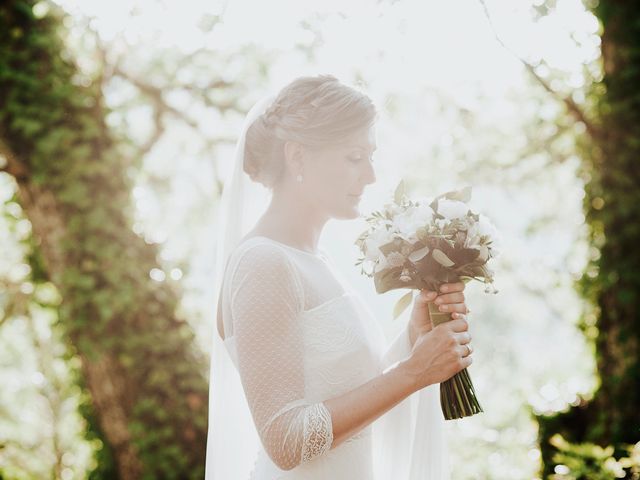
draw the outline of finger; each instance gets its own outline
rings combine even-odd
[[[464,314],[457,312],[455,312],[451,314],[451,315],[453,319],[457,319],[461,318],[467,320],[467,316]]]
[[[440,325],[445,325],[449,327],[453,332],[463,332],[468,330],[468,324],[466,320],[462,319],[456,319],[449,321],[442,324]]]
[[[472,363],[473,361],[473,357],[469,355],[470,356],[468,356],[461,358],[460,363],[460,367],[461,365],[462,369],[469,367]]]
[[[426,302],[433,301],[437,296],[437,292],[426,289],[422,289],[419,296],[417,297]]]
[[[442,312],[456,312],[460,313],[467,314],[469,311],[465,303],[455,303],[453,304],[448,304],[440,305],[439,307],[439,311]]]
[[[460,357],[465,358],[471,355],[472,351],[469,344],[464,344],[466,345],[460,345],[456,350],[458,354],[459,352]]]
[[[464,303],[465,297],[463,292],[454,292],[456,293],[444,294],[439,295],[436,299],[434,303],[439,304]]]
[[[454,335],[456,340],[458,344],[462,345],[469,344],[471,340],[471,336],[468,331],[464,331],[466,332],[454,333]]]
[[[449,293],[457,291],[463,291],[465,287],[466,286],[464,282],[457,282],[453,283],[447,283],[443,284],[440,288],[441,293]]]

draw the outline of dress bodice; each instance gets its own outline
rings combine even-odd
[[[291,301],[299,301],[301,306],[295,315],[295,323],[298,334],[300,374],[303,379],[303,388],[296,403],[300,405],[316,405],[328,399],[342,395],[365,383],[382,372],[381,358],[384,351],[385,341],[377,321],[361,298],[344,280],[324,251],[314,254],[300,250],[264,237],[251,237],[240,245],[229,260],[228,284],[238,287],[238,279],[233,273],[243,254],[253,248],[268,245],[263,252],[285,254],[296,280],[292,285],[297,292]],[[341,444],[289,470],[280,469],[271,459],[263,446],[258,453],[251,476],[251,480],[290,479],[373,479],[371,425]],[[239,361],[235,333],[225,339],[227,349],[237,367],[241,369],[243,362]],[[226,293],[230,305],[235,293],[230,290]],[[234,325],[225,323],[225,331],[233,331]],[[282,279],[268,279],[275,282]]]

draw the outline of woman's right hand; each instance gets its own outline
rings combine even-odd
[[[427,332],[419,335],[414,344],[410,356],[406,359],[400,365],[414,382],[415,388],[419,390],[429,385],[443,382],[471,364],[472,360],[471,355],[472,349],[470,345],[471,337],[468,331],[468,324],[464,315],[462,317],[440,324]]]

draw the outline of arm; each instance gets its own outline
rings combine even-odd
[[[339,444],[368,425],[409,396],[427,386],[444,381],[471,364],[470,350],[467,345],[472,340],[468,332],[468,325],[465,319],[455,319],[424,332],[410,324],[401,331],[383,357],[383,366],[387,367],[383,373],[361,386],[343,395],[323,402],[331,412],[333,423],[334,446]]]
[[[453,314],[453,321],[435,331],[428,311],[428,303],[436,299],[437,294],[426,290],[416,297],[410,320],[392,342],[382,357],[383,373],[374,379],[342,396],[324,402],[332,413],[334,445],[337,445],[371,423],[410,395],[428,385],[439,383],[471,363],[471,359],[468,354],[461,358],[459,344],[469,343],[471,337],[464,333],[454,339],[444,331],[459,332],[466,332],[467,328],[466,321],[455,320],[463,317],[468,310],[464,301],[464,282],[443,284],[440,291],[448,293],[441,300]],[[440,363],[435,369],[426,374],[429,363],[437,363],[436,358]],[[425,346],[425,334],[431,332],[429,347]],[[423,377],[419,382],[415,379],[419,377]],[[443,342],[448,343],[443,349]]]
[[[331,415],[333,427],[333,449],[337,446],[360,431],[417,390],[415,379],[405,369],[405,363],[401,362],[362,385],[338,397],[335,397],[324,402]]]
[[[297,316],[304,307],[302,288],[297,279],[295,270],[284,253],[275,246],[260,244],[245,252],[233,275],[231,305],[240,376],[251,412],[262,443],[269,456],[280,469],[289,470],[339,445],[417,390],[415,376],[410,375],[401,362],[364,384],[340,396],[315,403],[305,403],[302,340]],[[388,359],[403,358],[410,354],[406,331],[395,340],[396,347]]]
[[[270,458],[281,469],[288,470],[325,452],[332,446],[331,416],[322,402],[310,403],[304,400],[305,388],[303,348],[298,316],[304,307],[303,291],[294,268],[286,254],[275,245],[259,244],[243,252],[231,279],[231,295],[230,302],[236,346],[239,373],[253,419],[261,441]]]

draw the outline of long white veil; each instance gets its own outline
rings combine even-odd
[[[233,479],[244,480],[249,477],[260,443],[246,399],[239,375],[229,350],[229,345],[233,338],[233,328],[229,319],[224,318],[225,341],[221,340],[216,327],[214,329],[210,368],[209,407],[209,417],[205,474],[206,480],[226,480]],[[248,113],[236,145],[232,176],[225,182],[217,222],[218,227],[216,251],[214,312],[218,312],[219,295],[229,255],[257,220],[261,212],[268,204],[270,191],[256,182],[252,182],[243,170],[246,131],[255,119],[264,112],[275,98],[273,94],[264,97],[256,103]]]
[[[374,460],[376,480],[445,480],[449,480],[448,461],[443,418],[439,402],[439,385],[435,384],[415,393],[374,422]],[[216,327],[214,329],[210,368],[209,418],[205,473],[205,480],[247,480],[253,467],[260,444],[232,353],[233,329],[230,319],[224,318],[225,341],[221,340]],[[218,310],[219,295],[229,255],[257,220],[270,199],[270,191],[250,179],[243,169],[245,139],[246,131],[256,118],[265,111],[275,98],[273,93],[258,101],[248,113],[236,145],[232,175],[225,183],[218,215],[214,312]],[[387,354],[389,359],[398,360],[408,355],[408,338],[399,337]]]

